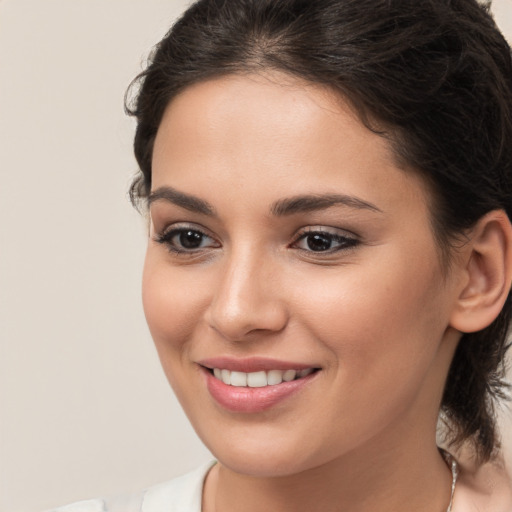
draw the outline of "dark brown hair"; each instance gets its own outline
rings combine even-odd
[[[469,0],[200,0],[190,7],[155,48],[147,68],[133,83],[141,87],[126,110],[138,120],[134,148],[140,171],[131,188],[131,198],[134,203],[147,197],[151,187],[151,169],[153,145],[165,108],[180,91],[192,84],[226,74],[279,70],[337,91],[356,108],[365,124],[388,139],[400,161],[424,176],[432,190],[432,221],[441,252],[448,257],[454,241],[490,210],[503,209],[512,217],[512,66],[510,49],[489,13],[489,6]],[[487,328],[479,332],[463,335],[451,365],[441,406],[442,415],[448,426],[448,441],[457,445],[469,439],[481,461],[489,460],[498,445],[494,409],[496,400],[505,396],[505,366],[506,340],[512,308],[510,295],[499,317]]]

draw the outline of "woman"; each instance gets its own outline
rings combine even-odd
[[[394,0],[202,0],[192,5],[159,44],[146,71],[137,80],[141,85],[130,112],[138,121],[134,150],[141,170],[131,189],[133,201],[149,213],[149,237],[143,284],[144,311],[166,375],[197,432],[219,462],[139,495],[135,510],[243,511],[276,510],[465,512],[475,510],[496,512],[512,510],[511,483],[500,461],[494,404],[505,396],[504,369],[512,276],[512,63],[509,48],[484,7],[471,0],[409,2]],[[100,501],[78,504],[77,508],[102,510]]]

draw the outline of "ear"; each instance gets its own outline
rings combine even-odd
[[[509,293],[512,280],[512,228],[509,218],[503,210],[496,210],[488,213],[479,220],[471,231],[468,244],[463,250],[463,278],[461,286],[462,290],[458,296],[456,305],[452,313],[450,325],[459,331],[465,333],[475,332],[483,329],[492,323],[500,313]]]

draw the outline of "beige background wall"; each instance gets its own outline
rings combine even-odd
[[[33,512],[78,499],[138,490],[182,473],[210,457],[194,435],[166,384],[144,322],[139,294],[144,242],[144,224],[128,203],[126,192],[135,164],[131,153],[132,122],[124,117],[122,103],[124,90],[132,77],[140,70],[142,57],[163,34],[186,2],[179,0],[0,0],[0,459],[0,512]],[[495,0],[495,9],[499,22],[512,41],[512,0]],[[512,437],[511,419],[507,420],[508,437]]]

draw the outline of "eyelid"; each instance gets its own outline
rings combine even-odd
[[[176,221],[165,225],[162,229],[160,229],[158,234],[164,236],[172,231],[179,230],[191,230],[200,232],[209,237],[213,237],[209,230],[201,225],[194,222],[184,221]]]
[[[297,240],[309,234],[325,234],[333,236],[338,236],[349,239],[359,240],[361,238],[356,234],[349,230],[336,227],[321,225],[311,225],[300,228],[295,235],[294,240]]]

